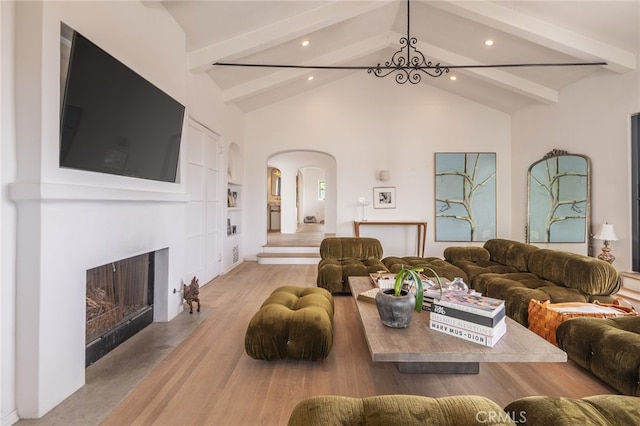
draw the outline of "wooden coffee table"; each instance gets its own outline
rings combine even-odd
[[[349,284],[355,301],[371,356],[374,362],[396,362],[401,373],[466,374],[478,374],[480,362],[567,362],[567,356],[565,352],[511,319],[507,317],[507,332],[494,347],[488,347],[429,329],[429,312],[415,313],[408,328],[404,329],[395,329],[384,326],[379,317],[375,303],[361,301],[357,299],[358,294],[372,288],[372,283],[369,277],[349,277]]]

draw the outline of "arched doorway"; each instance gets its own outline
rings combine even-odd
[[[336,165],[335,160],[330,154],[314,151],[289,151],[275,154],[267,159],[267,191],[269,203],[266,213],[271,216],[274,210],[279,212],[280,236],[294,235],[307,229],[306,224],[318,224],[317,228],[322,230],[322,234],[335,234],[336,224]],[[267,231],[271,229],[267,236],[267,242],[275,231],[272,216],[267,218]],[[274,195],[274,188],[279,188],[279,195]]]

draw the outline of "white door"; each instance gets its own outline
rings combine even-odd
[[[189,119],[187,135],[188,142],[187,157],[187,189],[190,199],[187,207],[186,242],[186,267],[187,275],[184,279],[187,284],[193,276],[198,277],[200,285],[205,284],[220,274],[222,261],[221,245],[220,219],[222,212],[220,197],[222,183],[220,173],[221,149],[220,136],[191,119]]]

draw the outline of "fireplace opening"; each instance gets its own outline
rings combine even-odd
[[[154,253],[152,252],[110,263],[87,270],[86,277],[86,348],[85,365],[89,366],[148,325],[153,323]]]

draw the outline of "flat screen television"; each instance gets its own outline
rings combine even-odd
[[[169,182],[175,182],[178,168],[180,146],[184,116],[184,106],[74,30],[62,106],[60,136],[60,167],[69,168]]]

